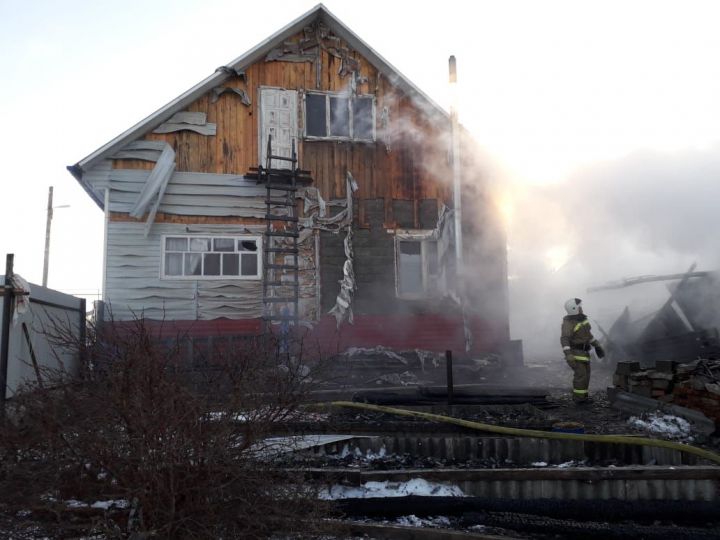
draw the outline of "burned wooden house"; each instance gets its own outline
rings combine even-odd
[[[269,323],[299,323],[334,350],[358,346],[463,350],[468,329],[474,350],[492,350],[509,340],[505,239],[482,180],[473,165],[474,146],[465,133],[462,142],[463,259],[468,285],[458,288],[454,243],[450,119],[446,113],[323,6],[319,5],[68,169],[105,213],[105,240],[103,296],[116,322],[140,316],[170,322],[194,335],[257,334]]]

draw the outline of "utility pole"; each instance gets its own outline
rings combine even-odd
[[[49,256],[50,241],[51,223],[53,215],[53,186],[50,186],[48,196],[47,211],[46,226],[45,243],[44,260],[43,273],[42,286],[47,287],[48,276]]]

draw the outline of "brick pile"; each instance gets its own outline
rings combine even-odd
[[[680,363],[673,361],[658,361],[653,369],[641,369],[639,362],[618,362],[612,383],[617,387],[634,394],[668,403],[672,403],[703,412],[708,418],[720,423],[720,360],[708,360],[700,359],[689,363]]]

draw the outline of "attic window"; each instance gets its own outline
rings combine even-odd
[[[201,280],[224,279],[261,279],[261,237],[253,236],[230,237],[226,236],[192,235],[194,236],[163,236],[162,270],[161,274],[164,279],[188,279]]]
[[[339,94],[308,92],[305,96],[305,139],[320,139],[370,141],[375,141],[375,98],[371,95],[363,95],[352,97],[346,94]]]

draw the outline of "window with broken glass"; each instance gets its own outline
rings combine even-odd
[[[261,236],[163,236],[162,277],[166,279],[191,279],[195,280],[230,279],[261,279]]]
[[[339,94],[308,92],[305,96],[305,139],[321,139],[371,141],[375,141],[375,98],[371,95],[364,95],[352,96],[345,94]]]
[[[396,237],[396,290],[398,298],[413,299],[420,299],[435,296],[439,293],[439,265],[437,240],[428,235],[424,237]]]

